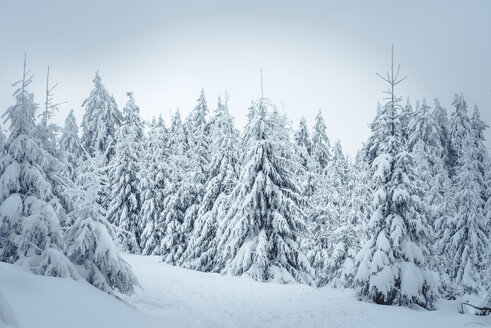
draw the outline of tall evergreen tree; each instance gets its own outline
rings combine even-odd
[[[484,132],[489,126],[485,122],[481,120],[479,110],[476,104],[474,108],[472,116],[470,121],[472,130],[473,137],[475,144],[477,148],[478,166],[478,170],[482,180],[484,181],[481,192],[481,196],[485,204],[488,198],[487,189],[485,184],[486,178],[486,172],[488,161],[488,152],[485,145],[485,141]]]
[[[118,131],[115,156],[114,156],[110,172],[111,190],[111,201],[107,213],[107,217],[109,222],[117,226],[120,230],[118,236],[120,245],[124,250],[135,253],[140,253],[140,239],[142,223],[140,221],[140,216],[141,202],[139,190],[139,164],[143,135],[143,126],[139,114],[139,108],[135,103],[132,92],[128,93],[129,100],[123,110],[123,117],[122,124]]]
[[[432,115],[436,124],[437,124],[440,141],[443,151],[442,156],[444,160],[447,170],[450,165],[449,159],[450,145],[450,134],[449,130],[450,124],[448,117],[447,110],[443,107],[441,105],[438,99],[434,99],[434,109]]]
[[[301,117],[298,129],[295,133],[294,138],[298,154],[301,160],[301,164],[306,168],[309,166],[310,156],[312,152],[312,143],[306,122],[305,118]]]
[[[101,153],[106,153],[106,165],[116,152],[114,148],[116,140],[116,135],[122,118],[114,99],[106,90],[102,83],[99,73],[97,71],[93,80],[94,86],[88,98],[84,101],[82,105],[85,109],[85,113],[81,124],[83,132],[81,139],[83,145],[92,157],[97,150]]]
[[[268,111],[269,103],[268,99],[260,98],[250,110],[248,123],[245,134],[248,146],[245,162],[237,185],[230,195],[232,203],[224,219],[220,222],[217,265],[223,272],[237,275],[246,274],[257,280],[286,282],[295,281],[306,283],[311,283],[310,273],[311,269],[306,257],[300,249],[299,240],[305,232],[304,216],[300,204],[299,190],[296,184],[295,178],[289,169],[288,158],[279,155],[277,150],[280,142],[271,128],[275,123],[271,122]]]
[[[1,158],[0,169],[0,260],[11,263],[17,262],[23,264],[36,273],[64,277],[68,276],[76,278],[75,270],[70,262],[63,253],[64,243],[59,218],[55,209],[61,207],[57,198],[53,193],[53,186],[48,176],[56,160],[34,135],[35,127],[35,116],[38,106],[33,100],[34,96],[27,89],[31,82],[32,77],[26,67],[26,60],[24,60],[23,79],[13,84],[20,87],[13,93],[17,103],[9,107],[3,115],[10,124],[10,133],[6,144],[7,154]]]
[[[174,169],[175,173],[174,176],[178,177],[179,181],[174,192],[166,198],[171,201],[166,206],[167,210],[170,207],[179,214],[183,215],[181,219],[175,220],[171,217],[172,223],[168,226],[172,231],[169,236],[179,236],[179,238],[165,239],[172,242],[167,247],[165,260],[170,263],[181,265],[185,259],[183,257],[183,253],[187,246],[188,237],[193,231],[195,222],[198,216],[199,207],[205,192],[204,185],[208,177],[209,156],[208,149],[208,126],[206,118],[208,109],[203,88],[202,90],[197,105],[191,112],[184,126],[187,143],[187,149],[183,156],[177,155]],[[183,159],[187,163],[180,163]]]
[[[317,272],[316,276],[318,285],[324,285],[330,282],[334,285],[342,285],[343,283],[341,276],[344,262],[351,252],[348,237],[348,231],[350,222],[346,214],[348,210],[347,202],[348,200],[348,162],[342,151],[339,140],[337,140],[332,150],[331,159],[325,169],[325,184],[323,189],[320,193],[320,197],[324,198],[324,211],[325,220],[319,224],[323,225],[318,229],[320,236],[314,260],[313,265]]]
[[[313,128],[312,137],[312,149],[311,153],[312,157],[316,164],[316,169],[319,174],[324,170],[328,163],[330,158],[330,142],[326,130],[326,126],[320,109],[315,119],[315,123]]]
[[[140,243],[143,255],[160,255],[160,243],[162,239],[162,232],[158,225],[160,216],[163,210],[163,200],[165,193],[165,189],[169,173],[169,154],[167,146],[168,144],[168,133],[161,116],[158,121],[152,123],[144,149],[143,159],[141,163],[141,177],[139,189],[140,189],[142,206],[140,215],[144,225],[142,232]]]
[[[68,167],[69,172],[72,179],[75,179],[78,166],[78,162],[82,155],[83,151],[80,139],[78,133],[78,127],[74,113],[73,108],[65,120],[65,125],[58,143],[60,148],[64,153],[64,155],[67,161]]]
[[[391,72],[382,78],[389,84],[388,101],[379,111],[376,124],[372,124],[373,133],[383,138],[380,142],[379,152],[372,164],[374,192],[373,197],[373,207],[374,211],[369,223],[370,238],[357,256],[356,263],[357,272],[355,278],[358,294],[382,304],[408,305],[415,303],[427,308],[432,308],[435,295],[434,285],[431,273],[425,267],[428,254],[427,245],[428,241],[427,236],[428,226],[419,206],[418,192],[413,182],[415,178],[413,157],[406,151],[400,121],[401,99],[395,95],[395,87],[405,78],[399,79],[399,69],[394,70],[393,59],[392,61]]]
[[[76,264],[79,272],[89,283],[102,290],[111,294],[115,291],[125,294],[132,294],[138,283],[130,265],[121,258],[113,238],[116,234],[105,217],[105,210],[99,204],[98,195],[102,186],[106,183],[106,171],[100,168],[100,164],[105,158],[96,151],[95,155],[83,162],[83,169],[77,178],[77,182],[81,188],[78,200],[79,207],[70,214],[74,221],[67,233],[67,253],[72,262]]]
[[[169,171],[168,182],[165,188],[163,202],[163,209],[159,219],[158,227],[161,231],[162,238],[159,253],[163,255],[163,260],[168,263],[174,264],[178,264],[186,247],[187,239],[187,230],[184,226],[186,218],[186,213],[190,208],[195,209],[196,200],[199,190],[195,189],[194,178],[195,176],[189,173],[196,169],[192,164],[189,158],[189,147],[187,133],[181,119],[180,113],[178,110],[172,119],[168,144],[169,156]]]
[[[467,105],[462,95],[456,95],[452,104],[455,108],[454,112],[451,114],[449,132],[449,139],[450,141],[448,158],[449,168],[448,166],[450,178],[453,178],[459,157],[462,155],[464,146],[467,141],[468,135],[472,133],[472,127],[467,112]]]
[[[239,174],[239,134],[233,124],[233,119],[228,110],[227,97],[223,103],[219,97],[217,108],[209,124],[211,162],[209,168],[209,178],[205,186],[205,192],[197,214],[197,218],[184,255],[184,267],[205,271],[210,271],[214,269],[215,263],[214,258],[217,251],[217,242],[216,233],[219,221],[229,209],[230,201],[228,197],[237,183]]]
[[[445,223],[443,236],[444,254],[448,261],[447,271],[457,290],[461,292],[482,292],[483,273],[486,266],[486,254],[489,237],[486,233],[486,223],[483,211],[484,203],[481,195],[484,182],[479,171],[479,153],[473,135],[468,132],[461,141],[462,149],[455,168],[454,183],[454,202],[456,209],[455,214]]]

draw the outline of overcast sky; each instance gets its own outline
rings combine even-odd
[[[450,112],[453,94],[463,92],[470,109],[477,103],[486,122],[491,125],[491,1],[299,1],[123,1],[119,0],[51,1],[18,1],[0,1],[0,108],[2,112],[13,103],[11,83],[21,78],[23,53],[28,53],[28,63],[34,74],[33,90],[38,103],[42,103],[46,67],[50,64],[52,80],[59,84],[54,100],[69,102],[61,107],[56,121],[62,123],[70,108],[74,108],[80,123],[83,113],[80,105],[90,92],[95,71],[99,69],[104,85],[114,96],[120,108],[126,103],[126,91],[132,91],[145,119],[162,113],[166,122],[178,106],[185,116],[193,108],[203,86],[211,111],[216,107],[217,96],[228,90],[230,94],[229,106],[239,128],[245,125],[248,105],[260,95],[259,68],[264,70],[264,93],[285,111],[296,126],[300,117],[304,115],[310,126],[319,108],[323,112],[331,141],[339,138],[346,152],[353,155],[369,134],[368,125],[375,115],[377,102],[382,101],[385,85],[374,73],[384,73],[389,66],[391,44],[395,44],[395,56],[407,78],[397,91],[402,97],[411,97],[412,102],[425,97],[431,105],[437,96]],[[490,149],[491,132],[487,131],[487,144]]]

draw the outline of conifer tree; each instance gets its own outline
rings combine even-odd
[[[484,182],[479,171],[479,153],[473,135],[469,133],[461,140],[462,149],[455,168],[454,183],[454,197],[453,201],[456,208],[454,215],[445,224],[442,244],[446,247],[442,250],[448,262],[447,271],[458,292],[470,293],[482,291],[483,274],[487,264],[486,254],[489,237],[486,233],[486,220],[483,212],[484,202],[481,195]]]
[[[324,170],[328,163],[330,158],[330,142],[326,132],[326,126],[320,109],[315,119],[315,123],[313,128],[312,137],[312,148],[311,155],[313,159],[316,164],[316,169],[317,173],[321,173]]]
[[[448,158],[449,168],[449,175],[452,179],[454,177],[456,164],[463,151],[463,147],[467,141],[468,135],[472,133],[472,127],[467,112],[467,105],[462,95],[456,95],[452,104],[455,108],[454,112],[451,114],[449,132],[449,141],[450,139]]]
[[[78,127],[74,113],[73,108],[65,120],[65,125],[58,143],[60,148],[64,153],[67,163],[70,176],[74,181],[76,178],[76,174],[78,166],[78,162],[81,157],[83,153],[81,142],[78,133]]]
[[[306,122],[305,118],[302,117],[300,120],[299,127],[294,136],[295,143],[297,148],[298,155],[301,160],[301,164],[306,168],[309,166],[310,156],[312,152],[312,143]]]
[[[374,191],[373,198],[373,207],[374,211],[369,223],[370,238],[356,257],[356,269],[355,283],[358,294],[381,304],[408,305],[415,303],[427,308],[432,308],[436,292],[431,273],[427,270],[428,244],[428,226],[421,212],[417,186],[412,183],[415,178],[413,157],[406,151],[400,121],[401,99],[395,95],[394,89],[404,78],[399,78],[399,69],[394,70],[393,59],[392,61],[391,72],[382,78],[389,84],[388,101],[379,111],[376,118],[376,124],[372,124],[373,133],[383,138],[379,143],[378,153],[372,165]]]
[[[450,165],[449,159],[450,145],[450,136],[449,131],[450,123],[448,117],[447,110],[443,107],[441,105],[438,99],[434,99],[434,109],[432,115],[437,126],[443,153],[442,154],[443,159],[448,172],[448,168]]]
[[[111,201],[107,213],[107,217],[109,222],[115,225],[120,229],[118,235],[119,243],[123,250],[135,253],[140,253],[140,238],[142,226],[140,219],[141,200],[139,190],[139,164],[143,135],[143,126],[139,116],[139,108],[135,103],[132,92],[128,93],[129,100],[123,110],[123,117],[122,124],[118,132],[115,153],[110,171],[111,191]]]
[[[187,246],[188,237],[192,232],[194,228],[194,224],[197,219],[199,209],[202,198],[205,192],[204,185],[208,177],[209,154],[208,151],[208,127],[206,119],[208,109],[205,97],[204,90],[202,89],[197,105],[191,112],[184,126],[184,135],[186,140],[185,151],[182,155],[178,152],[174,157],[173,166],[173,177],[179,182],[175,182],[174,190],[169,192],[165,200],[164,210],[166,217],[166,221],[167,231],[165,239],[164,260],[169,263],[182,265],[185,259],[183,253]]]
[[[11,263],[16,262],[39,274],[77,278],[75,269],[63,253],[64,243],[59,218],[55,209],[61,207],[57,198],[53,193],[54,188],[48,175],[56,160],[34,135],[35,127],[35,116],[38,106],[33,100],[34,96],[27,88],[32,81],[32,77],[26,67],[26,60],[24,59],[23,79],[13,84],[20,87],[13,93],[17,103],[9,107],[3,115],[10,124],[10,133],[6,143],[7,154],[1,158],[0,169],[0,260]]]
[[[85,113],[82,122],[82,134],[81,141],[83,146],[92,157],[96,151],[106,154],[106,164],[111,160],[115,153],[115,149],[116,135],[122,118],[114,99],[106,90],[102,83],[99,73],[97,71],[93,80],[94,86],[88,98],[84,101],[82,105],[85,109]]]
[[[299,190],[296,184],[295,178],[289,169],[288,159],[278,154],[278,147],[282,141],[277,139],[278,133],[271,129],[276,123],[271,122],[268,111],[270,104],[267,99],[260,98],[250,110],[248,123],[245,134],[248,146],[247,153],[238,183],[230,195],[232,203],[224,219],[220,222],[217,265],[222,272],[237,275],[246,274],[257,280],[287,282],[296,281],[304,283],[311,283],[310,273],[311,269],[306,257],[300,249],[299,240],[305,232],[304,215],[301,208]]]
[[[214,260],[217,250],[217,242],[216,233],[219,220],[224,217],[230,204],[229,196],[237,182],[239,174],[239,134],[233,124],[233,119],[229,112],[226,96],[224,103],[219,97],[217,108],[209,124],[210,138],[211,142],[210,147],[211,160],[209,168],[209,178],[205,186],[206,190],[197,213],[197,218],[184,255],[184,266],[190,268],[202,271],[211,271],[214,267]]]
[[[162,239],[162,232],[158,225],[160,216],[163,210],[163,200],[165,193],[165,189],[169,173],[169,155],[167,147],[168,139],[168,133],[161,116],[158,121],[152,123],[144,149],[142,164],[140,169],[142,173],[139,188],[141,195],[142,206],[140,215],[144,226],[142,232],[140,243],[143,255],[160,255],[160,243]]]
[[[132,294],[138,283],[130,265],[121,258],[113,238],[116,234],[105,217],[105,209],[99,205],[98,195],[102,186],[107,183],[106,171],[100,168],[100,163],[105,160],[105,156],[96,151],[93,157],[87,156],[87,160],[83,162],[83,169],[78,177],[77,182],[81,188],[78,200],[79,207],[71,213],[74,223],[67,232],[67,253],[72,262],[76,264],[79,272],[89,283],[102,290],[111,294],[116,291],[125,294]]]
[[[196,198],[199,191],[195,188],[194,179],[194,175],[190,174],[195,168],[189,158],[189,151],[188,136],[184,126],[181,120],[180,112],[178,110],[172,119],[168,144],[169,158],[169,171],[168,182],[165,188],[163,202],[163,209],[157,225],[161,231],[162,238],[159,251],[163,256],[163,260],[168,263],[175,264],[180,264],[181,257],[186,247],[187,230],[184,226],[186,218],[186,214],[192,206],[196,204]]]

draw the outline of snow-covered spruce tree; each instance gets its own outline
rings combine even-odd
[[[202,88],[197,106],[191,112],[186,122],[185,127],[187,131],[188,149],[187,155],[190,169],[187,173],[188,175],[187,182],[191,184],[194,191],[188,195],[193,197],[189,199],[189,205],[185,212],[184,222],[182,226],[184,235],[189,235],[194,227],[194,222],[196,221],[201,201],[205,193],[204,185],[208,179],[209,173],[210,158],[209,149],[209,127],[207,123],[206,117],[208,109],[205,97],[204,91]]]
[[[167,130],[161,117],[156,121],[151,124],[146,140],[141,163],[141,176],[139,188],[142,205],[140,215],[144,225],[140,239],[140,245],[143,255],[160,255],[160,243],[162,239],[162,232],[158,225],[160,216],[163,210],[163,201],[165,188],[169,169],[168,161],[169,157],[167,146],[168,138]]]
[[[69,163],[65,152],[59,146],[57,137],[61,129],[58,125],[50,122],[50,120],[58,110],[58,106],[63,103],[56,103],[53,101],[54,95],[54,90],[57,85],[50,85],[49,74],[49,67],[48,67],[46,83],[44,108],[39,116],[42,120],[36,125],[34,136],[49,153],[52,157],[53,161],[50,168],[46,171],[48,179],[53,187],[53,194],[59,200],[53,206],[59,218],[62,225],[67,227],[70,223],[66,213],[74,210],[74,199],[77,195],[73,193],[73,180],[70,173]]]
[[[104,154],[99,154],[96,150],[94,157],[88,156],[83,163],[84,168],[78,178],[78,183],[82,189],[79,193],[78,208],[71,213],[74,223],[67,232],[67,254],[71,261],[77,265],[78,272],[91,284],[100,289],[111,294],[116,291],[125,294],[131,294],[138,284],[130,266],[120,257],[117,247],[112,238],[115,234],[112,227],[105,217],[105,210],[99,204],[98,195],[107,178],[105,170],[100,168],[100,163],[105,160]]]
[[[194,223],[197,218],[201,200],[205,192],[204,185],[208,176],[209,155],[208,150],[208,129],[206,119],[208,110],[204,93],[202,88],[197,106],[192,110],[183,127],[186,144],[179,146],[179,141],[174,145],[178,145],[178,152],[171,151],[173,155],[171,173],[175,182],[169,184],[170,189],[166,193],[164,209],[164,214],[167,227],[163,250],[164,260],[169,263],[181,265],[185,259],[182,257],[187,245],[188,238],[194,228]],[[180,149],[185,149],[184,153],[180,154]]]
[[[169,161],[169,170],[168,179],[165,187],[162,207],[163,207],[157,226],[161,231],[162,238],[158,252],[163,255],[163,261],[173,264],[179,264],[182,254],[186,248],[187,238],[186,230],[183,226],[185,222],[186,216],[190,208],[195,209],[197,196],[200,191],[195,184],[195,176],[190,173],[196,168],[192,166],[192,162],[189,158],[189,147],[186,130],[180,116],[180,112],[178,110],[172,119],[168,141]]]
[[[452,104],[455,108],[454,112],[452,112],[450,120],[449,135],[450,141],[448,157],[448,163],[449,176],[453,178],[459,157],[462,153],[464,145],[467,141],[468,135],[472,133],[472,127],[467,112],[467,105],[462,95],[456,95]]]
[[[477,148],[478,164],[478,169],[481,176],[483,180],[483,185],[481,193],[481,197],[483,198],[483,202],[486,203],[488,199],[489,195],[487,194],[486,179],[486,171],[488,163],[488,154],[487,149],[485,145],[485,141],[484,132],[489,126],[485,122],[481,120],[479,110],[476,104],[474,108],[472,116],[470,121],[475,144]]]
[[[406,100],[406,104],[402,109],[400,115],[400,119],[402,135],[405,141],[409,138],[410,130],[410,122],[412,118],[414,115],[414,110],[409,97]]]
[[[126,105],[123,109],[123,116],[122,123],[118,131],[115,149],[115,155],[112,161],[109,176],[110,180],[111,198],[107,212],[107,218],[109,222],[119,228],[117,233],[119,246],[125,251],[133,253],[140,253],[140,238],[142,226],[143,225],[140,221],[140,215],[141,203],[139,185],[140,176],[139,171],[139,162],[141,154],[141,149],[143,141],[143,126],[139,114],[139,108],[135,103],[132,92],[127,93],[129,99]]]
[[[294,135],[294,139],[296,147],[296,151],[301,161],[302,166],[306,169],[308,168],[310,160],[310,156],[312,152],[312,143],[306,122],[305,118],[301,117],[298,129]]]
[[[328,230],[327,225],[329,218],[327,209],[328,205],[327,186],[326,168],[330,160],[331,155],[330,142],[326,130],[326,126],[320,110],[315,119],[312,135],[311,151],[310,162],[307,169],[308,174],[308,178],[303,192],[308,201],[308,205],[305,209],[308,214],[307,226],[310,233],[308,239],[302,242],[302,246],[306,251],[309,259],[313,266],[318,268],[322,267],[328,257],[327,250],[328,247],[326,235]]]
[[[368,221],[372,214],[372,209],[370,205],[370,201],[372,196],[371,189],[371,181],[370,168],[363,155],[363,151],[359,151],[354,162],[350,164],[348,171],[347,184],[347,200],[345,216],[346,216],[345,223],[341,230],[343,243],[345,251],[345,256],[336,271],[334,276],[331,281],[331,285],[342,287],[354,287],[355,265],[355,259],[357,254],[368,239],[367,232]]]
[[[441,144],[443,152],[442,156],[448,172],[449,163],[450,139],[449,129],[450,125],[448,117],[447,110],[443,107],[441,105],[438,99],[434,99],[434,107],[432,115],[437,126]]]
[[[58,125],[48,122],[54,115],[58,110],[58,104],[53,102],[53,91],[57,85],[50,86],[49,81],[49,68],[48,66],[46,83],[45,100],[44,107],[42,111],[38,116],[40,118],[40,122],[36,126],[34,134],[38,140],[42,143],[43,147],[53,156],[56,158],[61,158],[61,155],[57,147],[57,134],[59,133],[60,129]]]
[[[295,174],[300,178],[302,194],[304,197],[311,198],[315,190],[317,183],[317,171],[318,167],[312,158],[312,142],[305,119],[301,117],[298,129],[294,135],[294,146],[297,160],[299,161],[298,169]]]
[[[451,206],[448,201],[449,191],[451,182],[448,177],[448,173],[445,167],[444,158],[445,151],[442,146],[439,131],[439,127],[430,111],[430,108],[424,99],[420,107],[419,103],[409,123],[409,132],[408,147],[415,160],[416,168],[415,166],[418,186],[421,192],[420,196],[424,212],[431,227],[435,228],[435,232],[440,230],[441,225],[448,217]],[[434,268],[438,267],[439,260],[433,257]],[[438,252],[436,248],[431,247],[432,255],[436,255]],[[439,240],[439,234],[435,235],[432,230],[433,240]],[[432,243],[432,246],[438,247],[438,243]]]
[[[315,232],[319,233],[317,246],[314,250],[313,265],[316,271],[316,280],[317,285],[322,286],[329,282],[336,286],[343,284],[340,280],[341,268],[346,258],[349,251],[348,241],[346,236],[348,227],[347,205],[348,197],[348,162],[343,153],[339,140],[338,140],[332,150],[331,158],[327,166],[324,171],[326,182],[321,192],[319,192],[320,197],[324,198],[324,212],[325,220],[321,222],[322,226]]]
[[[191,112],[186,122],[185,129],[187,129],[187,136],[189,148],[189,152],[188,156],[193,163],[194,168],[192,174],[197,184],[201,184],[205,183],[208,177],[207,169],[210,162],[208,148],[209,140],[208,136],[209,130],[206,118],[209,110],[208,109],[204,91],[202,88],[196,107]]]
[[[329,161],[330,157],[330,142],[326,130],[326,126],[320,109],[315,119],[315,123],[313,128],[312,137],[311,155],[313,159],[316,164],[316,170],[319,174],[323,172]]]
[[[373,196],[373,214],[368,225],[370,238],[356,257],[356,269],[355,284],[358,294],[380,304],[403,305],[417,304],[426,308],[432,309],[436,291],[431,271],[427,270],[428,240],[427,232],[429,228],[421,212],[418,191],[413,183],[415,178],[413,157],[406,151],[399,117],[402,109],[400,105],[401,98],[396,97],[394,89],[404,78],[399,79],[399,69],[394,70],[393,58],[392,60],[391,71],[384,80],[389,84],[388,101],[379,111],[376,124],[371,127],[382,130],[371,132],[381,137],[378,153],[372,165],[374,191]]]
[[[82,148],[81,142],[78,133],[78,127],[74,113],[73,108],[65,120],[65,125],[58,143],[61,151],[64,152],[64,156],[67,162],[70,177],[75,181],[78,166],[78,162],[83,153]]]
[[[114,99],[106,90],[101,81],[98,71],[97,71],[93,80],[94,86],[88,98],[84,101],[82,105],[85,109],[85,113],[81,125],[83,134],[81,138],[82,144],[92,157],[95,151],[107,154],[106,165],[115,153],[114,147],[116,140],[116,135],[122,118]]]
[[[248,148],[244,163],[238,183],[230,195],[232,202],[226,215],[220,223],[218,234],[217,268],[222,272],[237,275],[247,274],[254,279],[262,281],[276,281],[286,283],[293,281],[311,284],[311,269],[306,257],[300,249],[299,240],[305,232],[304,215],[301,208],[301,201],[294,175],[288,169],[292,166],[287,162],[291,159],[280,156],[277,151],[279,141],[276,134],[271,128],[278,123],[270,121],[268,110],[270,103],[266,98],[260,98],[250,110],[249,119],[245,132]]]
[[[7,154],[1,158],[0,171],[0,260],[11,263],[15,262],[25,266],[35,273],[56,276],[79,278],[69,259],[63,254],[64,247],[63,238],[58,215],[54,208],[60,207],[58,200],[54,195],[52,186],[48,174],[56,160],[43,146],[41,142],[34,137],[35,125],[35,115],[38,105],[34,103],[32,93],[27,90],[32,78],[26,68],[26,60],[24,59],[23,79],[13,84],[20,86],[14,93],[16,104],[9,107],[3,116],[10,122],[10,133],[6,144]]]
[[[489,237],[486,233],[486,223],[483,211],[484,202],[481,196],[484,182],[479,171],[479,153],[472,133],[468,133],[463,136],[461,153],[458,158],[453,181],[454,203],[457,210],[444,227],[443,242],[444,247],[443,252],[449,262],[448,273],[454,284],[454,288],[457,292],[472,293],[482,291],[484,279],[483,275],[487,259],[486,254],[489,241]]]
[[[326,266],[327,277],[329,284],[336,287],[346,287],[351,286],[353,278],[353,267],[354,259],[360,248],[360,241],[364,241],[362,234],[362,229],[367,221],[366,217],[368,210],[363,206],[367,204],[360,203],[354,204],[354,199],[358,202],[366,200],[367,195],[363,185],[359,186],[355,185],[355,182],[359,183],[365,177],[362,170],[358,171],[359,176],[352,177],[351,173],[352,169],[346,157],[344,155],[338,139],[333,150],[333,165],[328,167],[328,174],[327,172],[330,200],[330,231],[328,235],[329,251],[330,256]],[[350,212],[351,207],[355,207],[360,213]]]
[[[182,266],[202,271],[210,271],[214,269],[215,263],[214,259],[217,251],[217,242],[216,233],[219,220],[223,218],[228,210],[230,203],[229,195],[237,183],[239,174],[239,132],[234,128],[233,118],[228,111],[227,96],[224,103],[219,97],[217,108],[209,123],[211,163],[208,170],[209,178],[205,185],[205,193],[199,207],[196,220],[185,251],[183,256],[184,262]]]

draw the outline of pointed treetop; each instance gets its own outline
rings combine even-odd
[[[394,47],[392,44],[391,51],[391,65],[390,72],[386,72],[386,76],[383,76],[378,73],[375,74],[389,84],[389,90],[382,91],[388,95],[387,99],[390,101],[389,103],[393,109],[398,108],[398,104],[402,99],[402,97],[395,97],[395,87],[407,78],[408,76],[400,77],[400,69],[401,65],[399,64],[395,70],[394,65]]]
[[[99,72],[99,70],[96,70],[94,79],[93,80],[94,85],[98,86],[102,84],[101,79]]]

